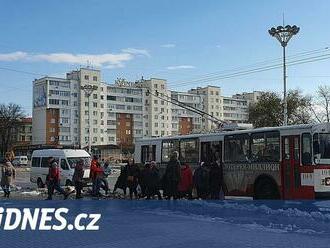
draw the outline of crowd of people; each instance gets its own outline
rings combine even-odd
[[[155,161],[147,162],[142,169],[135,164],[132,158],[128,160],[127,165],[121,168],[121,172],[116,182],[112,193],[115,193],[118,189],[122,189],[125,197],[129,189],[129,198],[134,199],[144,198],[149,199],[157,197],[159,199],[179,199],[184,198],[191,199],[195,198],[204,199],[222,199],[226,190],[223,180],[223,174],[222,165],[219,154],[215,152],[212,162],[200,162],[199,166],[193,171],[190,165],[186,163],[181,163],[179,159],[179,153],[175,151],[171,155],[165,171],[161,177],[161,175]],[[110,192],[109,184],[107,178],[111,173],[111,167],[109,161],[99,161],[98,157],[94,156],[91,162],[90,169],[90,180],[92,184],[91,193],[92,197],[103,197],[100,191],[102,188],[107,196]],[[58,163],[55,158],[49,156],[48,161],[49,168],[46,182],[48,195],[47,200],[52,200],[54,192],[57,191],[67,199],[70,193],[60,186],[60,169]],[[11,162],[13,158],[13,153],[6,153],[6,159],[4,164],[1,169],[2,174],[1,179],[1,186],[4,192],[4,196],[9,198],[11,189],[12,181],[15,177],[15,169]],[[77,199],[83,198],[82,191],[86,183],[84,176],[85,161],[81,160],[76,163],[72,181],[74,185]]]
[[[186,163],[181,163],[179,160],[179,152],[173,152],[166,168],[164,175],[161,177],[155,162],[146,163],[143,169],[141,171],[134,163],[133,159],[129,160],[128,165],[122,169],[114,188],[114,192],[119,188],[123,190],[124,195],[126,195],[126,189],[129,188],[129,195],[130,199],[133,199],[133,193],[135,198],[144,198],[149,199],[155,197],[159,199],[183,199],[181,198],[193,199],[194,196],[200,199],[223,199],[226,188],[223,179],[223,172],[222,165],[219,154],[215,152],[213,161],[210,163],[201,162],[198,167],[193,171],[191,167]]]

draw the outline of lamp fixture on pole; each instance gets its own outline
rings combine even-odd
[[[284,111],[283,116],[284,114],[284,120],[283,124],[285,127],[288,123],[287,102],[286,80],[286,47],[291,38],[299,32],[300,28],[295,25],[291,26],[289,25],[284,26],[278,26],[277,28],[273,27],[268,31],[271,36],[276,38],[280,43],[283,49],[283,74],[284,94],[283,100],[284,102]]]

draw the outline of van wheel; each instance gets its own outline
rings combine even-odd
[[[257,200],[262,200],[266,199],[271,200],[279,199],[280,198],[280,194],[279,193],[278,188],[275,182],[268,178],[262,178],[256,182],[254,189],[254,199]]]
[[[71,180],[66,180],[65,186],[73,186],[73,184]]]
[[[44,188],[45,186],[43,183],[41,178],[38,178],[37,180],[37,184],[38,188]]]

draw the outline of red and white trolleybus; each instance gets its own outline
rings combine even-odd
[[[202,161],[209,165],[217,156],[222,160],[225,184],[227,188],[228,195],[239,196],[250,196],[256,199],[310,199],[330,197],[330,124],[310,124],[262,128],[204,134],[196,134],[168,137],[141,139],[135,142],[135,162],[144,163],[148,161],[156,161],[161,169],[165,168],[170,156],[173,151],[179,151],[181,163],[187,163],[194,168]]]

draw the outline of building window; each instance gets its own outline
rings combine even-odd
[[[49,99],[49,104],[55,105],[59,105],[59,100],[57,99]]]
[[[93,81],[97,81],[97,76],[93,76]]]
[[[85,75],[84,78],[85,80],[89,80],[89,75]]]

